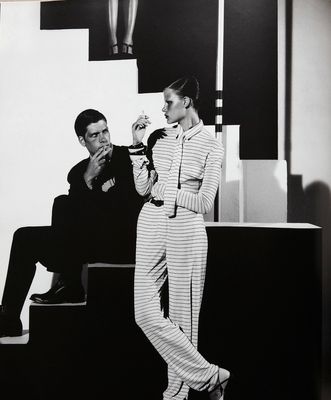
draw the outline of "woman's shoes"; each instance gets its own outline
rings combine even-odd
[[[114,56],[118,55],[119,51],[118,50],[118,44],[116,43],[112,45],[111,46],[109,50],[110,52],[110,56]]]
[[[115,58],[122,58],[119,56],[124,56],[124,58],[132,58],[133,56],[133,44],[131,44],[123,42],[121,46],[121,55],[119,52],[119,47],[117,43],[114,44],[110,46],[109,51],[109,56]]]
[[[133,46],[132,44],[124,43],[123,41],[122,46],[122,53],[128,55],[133,55]]]
[[[209,399],[212,400],[224,400],[224,393],[230,377],[230,372],[221,368],[219,368],[218,375],[218,381],[216,385],[213,390],[209,392]]]

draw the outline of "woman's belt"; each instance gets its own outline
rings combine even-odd
[[[148,201],[153,204],[157,207],[163,206],[164,205],[164,201],[162,200],[157,200],[153,198],[152,198]]]

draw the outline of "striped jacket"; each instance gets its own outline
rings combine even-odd
[[[186,208],[197,213],[207,213],[212,208],[215,196],[219,185],[222,161],[224,153],[223,145],[206,130],[202,121],[184,133],[184,140],[176,202],[177,206]],[[166,186],[175,148],[180,132],[180,125],[153,132],[148,139],[148,155],[132,158],[134,179],[137,192],[143,196],[152,197],[158,200],[164,200],[164,191]]]

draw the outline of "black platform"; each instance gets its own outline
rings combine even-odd
[[[207,223],[209,247],[206,285],[201,313],[199,348],[208,360],[231,370],[233,377],[227,389],[227,400],[295,400],[319,400],[321,347],[321,228],[306,224],[242,224]],[[30,342],[25,345],[0,345],[0,387],[13,393],[0,399],[31,399],[35,400],[62,399],[162,399],[162,392],[166,385],[166,366],[134,322],[133,303],[133,282],[134,266],[93,264],[88,268],[88,294],[86,304],[74,305],[46,306],[30,305]],[[206,399],[206,394],[191,391],[189,400]]]

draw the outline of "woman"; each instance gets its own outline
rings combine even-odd
[[[210,399],[215,400],[223,399],[224,390],[230,375],[229,371],[207,362],[197,350],[198,330],[198,321],[204,284],[207,252],[207,240],[203,217],[212,207],[219,182],[223,149],[220,143],[208,133],[198,115],[199,87],[196,78],[183,78],[174,82],[164,90],[165,103],[162,110],[169,124],[177,123],[178,125],[152,133],[148,141],[147,157],[137,155],[132,158],[134,176],[137,192],[148,199],[142,209],[138,220],[135,280],[135,317],[137,323],[168,365],[168,386],[163,395],[164,400],[176,399],[180,400],[187,399],[189,387],[199,391],[208,390]],[[142,114],[132,126],[133,140],[133,148],[141,149],[141,142],[150,119]],[[161,289],[168,277],[169,315],[165,316],[160,304]]]

